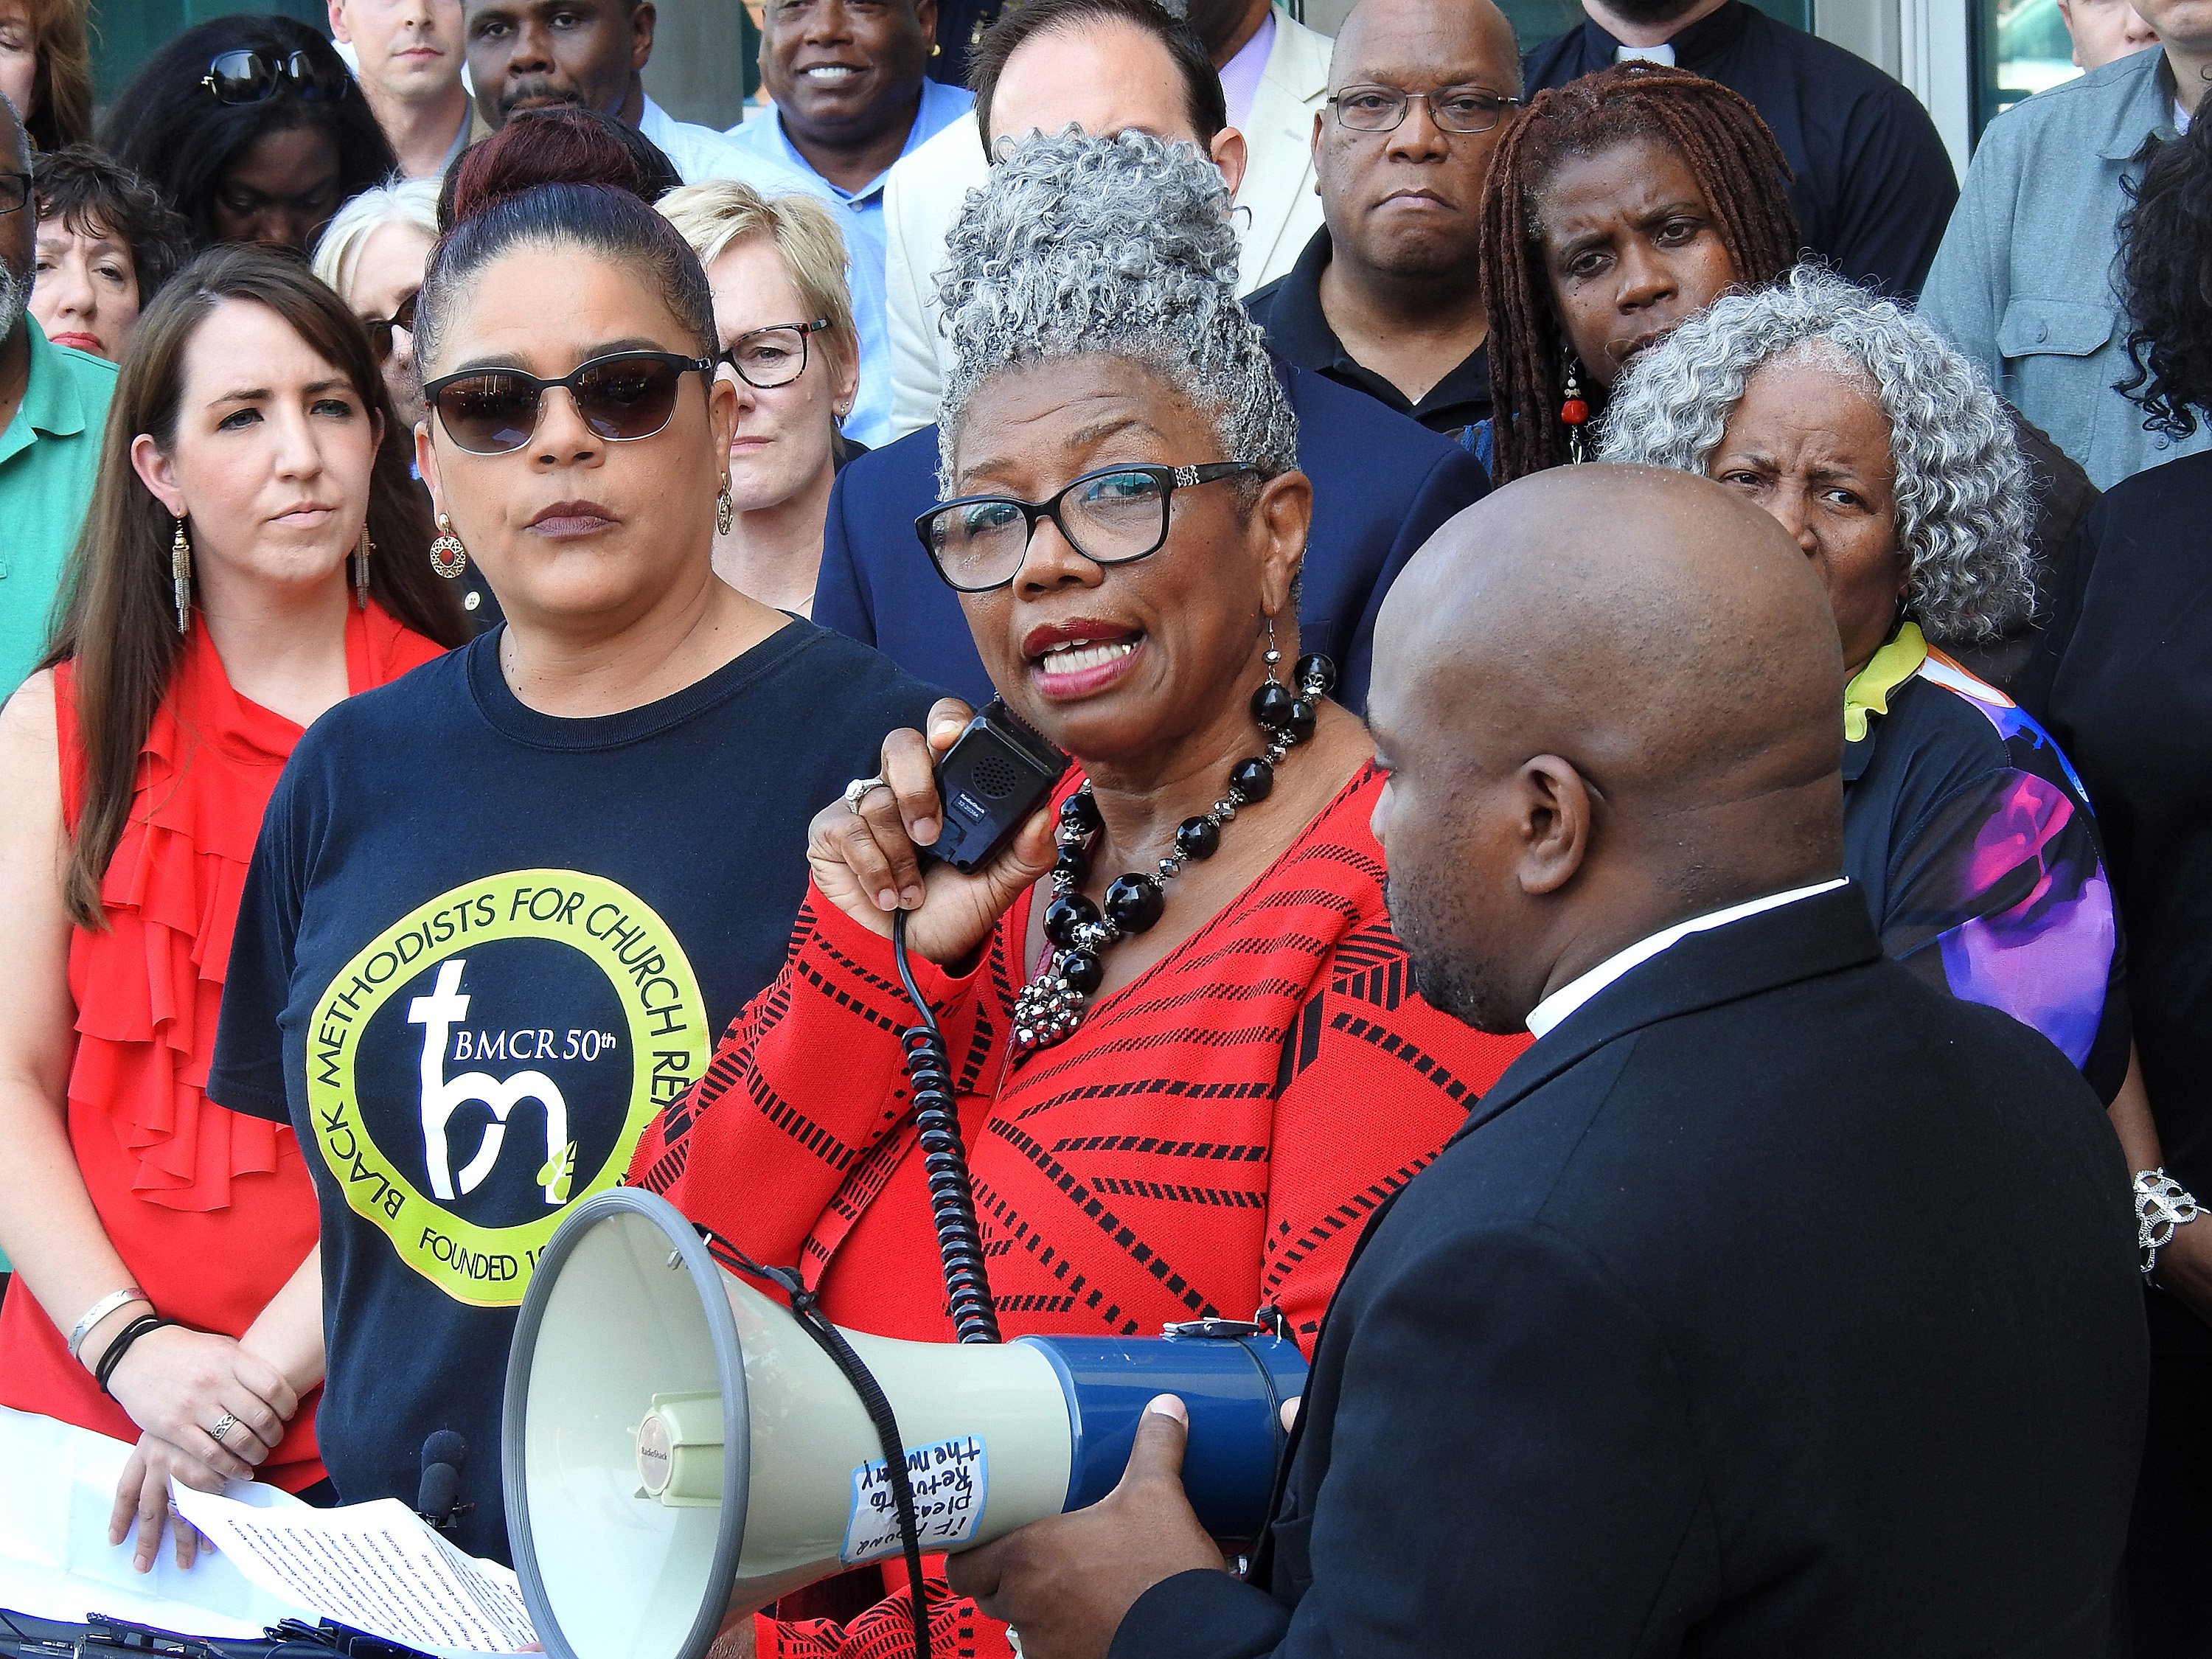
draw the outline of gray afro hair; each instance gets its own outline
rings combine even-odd
[[[1072,128],[1060,136],[1032,137],[1009,150],[992,168],[988,185],[970,193],[948,240],[948,261],[939,286],[952,355],[939,413],[940,482],[946,496],[953,493],[954,458],[967,409],[977,388],[996,373],[1095,354],[1119,356],[1150,368],[1210,414],[1225,459],[1249,462],[1268,477],[1297,468],[1296,423],[1259,330],[1237,298],[1238,247],[1228,191],[1218,169],[1192,147],[1133,131],[1110,137],[1085,137]]]
[[[2032,615],[2035,601],[2027,476],[2007,413],[1978,371],[1916,317],[1822,270],[1801,265],[1783,286],[1721,299],[1638,359],[1614,392],[1602,424],[1601,458],[1705,472],[1750,375],[1771,361],[1809,351],[1864,375],[1890,426],[1898,539],[1907,561],[1909,609],[1931,641],[1960,642],[1994,639]]]

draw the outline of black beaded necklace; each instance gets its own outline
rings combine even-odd
[[[1103,820],[1087,781],[1061,804],[1055,836],[1059,849],[1051,876],[1055,891],[1042,925],[1052,949],[1040,973],[1018,992],[1013,1010],[1012,1057],[1016,1061],[1072,1036],[1103,978],[1103,952],[1121,939],[1151,929],[1164,914],[1165,885],[1189,862],[1209,859],[1219,848],[1221,826],[1235,817],[1239,808],[1264,800],[1273,790],[1274,768],[1294,745],[1310,738],[1316,729],[1319,701],[1334,687],[1335,671],[1328,657],[1315,653],[1301,657],[1293,669],[1296,692],[1275,678],[1281,654],[1271,647],[1265,654],[1269,677],[1251,698],[1251,712],[1268,739],[1263,754],[1242,759],[1231,769],[1226,793],[1204,814],[1187,819],[1177,828],[1173,854],[1158,860],[1155,873],[1125,873],[1108,886],[1103,913],[1082,891]]]

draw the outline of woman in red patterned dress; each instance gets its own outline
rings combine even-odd
[[[150,1569],[168,1519],[170,1479],[218,1491],[226,1477],[251,1476],[296,1491],[323,1484],[312,1407],[324,1360],[315,1199],[291,1132],[210,1107],[204,1091],[240,895],[267,801],[302,729],[337,700],[395,678],[466,636],[453,591],[430,574],[428,515],[408,473],[407,447],[359,321],[297,261],[247,246],[209,251],[171,282],[137,325],[118,379],[95,489],[48,659],[0,714],[0,1237],[18,1277],[0,1310],[0,1403],[135,1443],[117,1498],[110,1541],[137,1525],[137,1566]],[[179,1524],[175,1555],[189,1566],[196,1534]]]
[[[813,822],[811,890],[783,975],[737,1019],[700,1086],[647,1135],[632,1175],[763,1261],[799,1264],[835,1320],[887,1336],[947,1341],[951,1325],[897,1033],[913,1024],[888,937],[902,908],[915,972],[945,1028],[994,1304],[1004,1334],[1155,1334],[1164,1322],[1278,1308],[1308,1347],[1365,1215],[1426,1161],[1522,1044],[1470,1032],[1419,1000],[1385,912],[1382,856],[1368,825],[1382,783],[1361,722],[1318,695],[1326,668],[1297,657],[1294,592],[1311,504],[1286,404],[1261,337],[1234,299],[1235,241],[1220,177],[1185,149],[1133,135],[1036,139],[1000,166],[951,239],[954,370],[941,422],[948,497],[920,526],[1006,703],[1077,764],[1002,856],[971,877],[915,857],[939,833],[931,762],[959,732],[965,707],[939,704],[930,730],[887,738],[881,786],[863,780]],[[891,1564],[892,1595],[845,1621],[793,1617],[810,1604],[792,1597],[757,1632],[763,1655],[884,1656],[911,1650],[906,1589]],[[1005,1656],[1004,1630],[932,1582],[933,1652]]]

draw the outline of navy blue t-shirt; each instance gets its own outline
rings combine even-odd
[[[320,1200],[328,1375],[317,1423],[321,1453],[343,1501],[417,1497],[425,1437],[450,1428],[467,1441],[457,1542],[473,1553],[507,1559],[500,1468],[501,1395],[515,1315],[534,1260],[570,1206],[618,1180],[644,1127],[702,1071],[721,1029],[779,970],[805,885],[807,823],[855,776],[873,774],[886,732],[921,723],[936,694],[877,652],[796,620],[714,674],[670,697],[612,716],[567,720],[526,708],[501,677],[497,632],[331,710],[300,742],[269,806],[238,919],[208,1093],[222,1106],[295,1126]]]

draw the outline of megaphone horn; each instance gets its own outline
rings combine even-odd
[[[504,1401],[503,1477],[514,1565],[541,1644],[552,1659],[702,1659],[722,1628],[794,1589],[900,1551],[902,1537],[879,1435],[850,1383],[787,1308],[718,1264],[694,1228],[665,1199],[619,1187],[576,1206],[540,1255],[518,1320]],[[1201,1320],[1158,1338],[1023,1338],[1002,1346],[907,1342],[841,1331],[896,1413],[922,1548],[934,1553],[974,1547],[1047,1516],[1098,1501],[1119,1481],[1145,1404],[1161,1392],[1182,1395],[1191,1416],[1183,1481],[1202,1522],[1218,1538],[1250,1539],[1264,1527],[1282,1433],[1280,1402],[1302,1392],[1306,1367],[1294,1344],[1247,1324]]]

